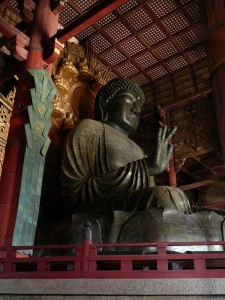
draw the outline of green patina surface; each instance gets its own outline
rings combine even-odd
[[[32,105],[28,106],[29,123],[25,125],[25,130],[27,142],[23,167],[21,186],[17,215],[13,239],[13,246],[33,245],[37,223],[40,201],[45,158],[50,142],[48,134],[51,124],[50,117],[53,107],[52,101],[55,95],[59,94],[48,72],[44,70],[29,70],[29,73],[33,76],[35,84],[35,88],[31,90]]]

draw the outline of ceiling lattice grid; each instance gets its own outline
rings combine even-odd
[[[95,55],[105,66],[110,66],[113,72],[113,76],[127,76],[141,85],[149,81],[153,81],[161,77],[171,73],[206,57],[206,53],[204,45],[204,31],[200,16],[200,11],[197,0],[155,0],[151,1],[137,0],[130,0],[119,8],[103,18],[80,34],[77,37],[81,43],[90,39]],[[90,6],[97,1],[89,1]],[[81,14],[82,7],[78,7]]]
[[[130,0],[95,23],[87,28],[75,37],[82,43],[90,40],[94,53],[101,63],[112,70],[111,77],[120,76],[127,76],[141,85],[177,71],[182,68],[192,64],[206,57],[206,51],[204,45],[204,41],[205,29],[202,24],[199,5],[199,0]],[[88,0],[84,1],[76,0],[68,0],[60,14],[59,20],[62,26],[66,26],[70,21],[84,14],[101,1],[97,0]],[[18,0],[15,0],[11,2],[11,7],[18,10]]]

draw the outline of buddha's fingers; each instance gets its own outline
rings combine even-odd
[[[162,129],[160,126],[158,133],[158,140],[157,138],[158,142],[158,147],[161,143],[162,137]]]
[[[167,125],[164,125],[162,129],[162,135],[161,140],[163,144],[165,141],[165,140],[167,133]]]
[[[168,131],[168,134],[166,138],[165,143],[168,143],[171,139],[173,135],[174,135],[177,130],[177,129],[176,125],[169,133]]]

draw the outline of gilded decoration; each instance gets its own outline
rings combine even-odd
[[[1,177],[3,163],[4,159],[5,151],[6,144],[9,130],[9,127],[13,103],[15,97],[16,91],[15,87],[14,90],[10,92],[6,98],[1,94],[0,95],[0,175]]]
[[[64,50],[54,66],[53,77],[54,82],[59,92],[60,96],[55,98],[53,102],[54,108],[52,115],[52,125],[60,128],[62,127],[68,129],[74,126],[80,119],[88,117],[93,118],[93,109],[95,96],[100,87],[104,85],[108,81],[110,70],[109,68],[105,69],[103,66],[93,55],[89,45],[85,48],[80,45],[73,42],[66,42]]]

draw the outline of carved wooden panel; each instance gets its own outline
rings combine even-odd
[[[13,91],[11,91],[7,97],[6,99],[1,93],[0,96],[0,177],[1,177],[3,162],[4,160],[5,150],[8,134],[10,121],[13,103],[13,102],[15,95],[15,90]]]

